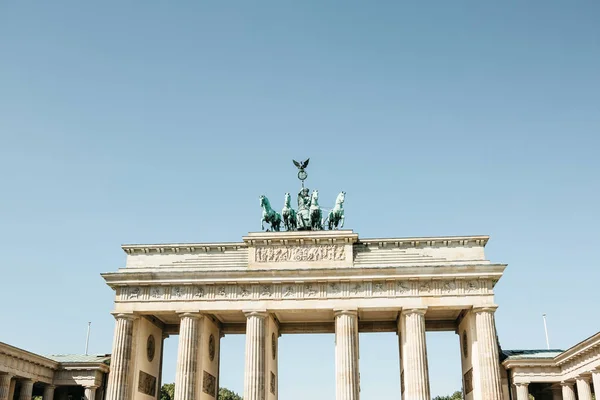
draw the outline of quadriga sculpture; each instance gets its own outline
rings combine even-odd
[[[267,197],[261,194],[260,199],[260,205],[262,208],[261,229],[264,230],[264,222],[270,224],[272,231],[280,231],[281,220],[281,215],[274,210],[273,210]]]

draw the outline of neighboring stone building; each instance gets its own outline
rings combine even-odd
[[[523,350],[503,351],[503,358],[502,365],[508,372],[508,377],[513,387],[514,399],[526,399],[528,393],[534,394],[536,400],[576,400],[591,400],[591,393],[595,391],[597,399],[600,392],[600,332],[577,344],[566,351],[556,350]],[[593,387],[589,384],[593,382]]]
[[[33,397],[42,396],[44,400],[104,400],[104,396],[109,368],[110,355],[59,355],[41,356],[7,344],[0,342],[0,400],[29,400]]]

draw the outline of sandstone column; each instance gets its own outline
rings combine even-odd
[[[596,397],[600,397],[600,370],[596,370],[592,372],[592,377],[593,381],[594,391],[596,395]]]
[[[591,392],[590,383],[589,377],[577,377],[576,380],[577,392],[578,396],[578,400],[592,400],[592,396]]]
[[[358,400],[360,396],[359,367],[358,328],[358,314],[356,310],[334,310],[335,320],[335,354],[336,376],[336,400]]]
[[[32,395],[33,385],[34,384],[33,380],[29,379],[25,379],[21,381],[21,389],[19,395],[19,400],[30,400],[32,399]]]
[[[563,400],[576,400],[575,392],[573,383],[571,382],[561,382],[562,390]]]
[[[181,320],[180,327],[177,366],[175,384],[175,400],[194,400],[197,398],[196,393],[196,383],[198,378],[197,369],[199,347],[198,343],[201,315],[196,313],[184,313],[180,315]]]
[[[486,306],[484,307],[473,307],[473,313],[475,313],[478,348],[481,389],[481,400],[503,400],[500,375],[499,364],[499,354],[495,328],[494,315],[497,306]]]
[[[95,400],[95,398],[97,386],[85,386],[84,393],[84,399],[87,400]]]
[[[426,344],[425,327],[425,319],[426,307],[420,307],[416,308],[403,309],[401,313],[400,323],[401,349],[401,359],[404,382],[404,388],[403,399],[408,400],[431,400],[430,390]]]
[[[5,373],[5,374],[0,375],[0,400],[8,400],[9,398],[9,394],[10,390],[11,382],[13,375]]]
[[[44,387],[43,400],[53,400],[56,386],[52,385],[47,385]]]
[[[244,384],[244,400],[265,400],[265,395],[266,378],[265,375],[266,366],[265,353],[265,332],[266,318],[268,314],[264,311],[249,311],[245,313],[247,318],[246,327],[245,371]]]
[[[515,383],[516,390],[517,400],[529,400],[529,398],[528,383]]]
[[[130,368],[132,351],[133,329],[135,316],[132,314],[115,314],[116,321],[111,362],[109,378],[107,388],[107,400],[128,400],[130,396],[129,380],[130,376]]]

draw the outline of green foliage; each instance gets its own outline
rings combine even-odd
[[[243,400],[241,396],[240,396],[236,393],[226,388],[220,388],[219,391],[218,396],[218,400]]]
[[[175,388],[174,383],[168,383],[170,384],[165,384],[161,387],[160,392],[160,400],[174,400],[174,392]]]
[[[462,391],[457,391],[452,394],[453,395],[443,396],[437,396],[432,400],[463,400],[463,398]]]
[[[174,383],[168,383],[170,384],[165,384],[161,387],[160,392],[160,400],[174,400],[174,392],[175,388]],[[234,392],[226,388],[220,388],[218,394],[218,400],[243,400],[241,396]]]

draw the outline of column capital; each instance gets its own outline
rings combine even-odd
[[[529,385],[529,382],[517,382],[512,384],[516,387],[521,387],[525,386],[525,387]]]
[[[7,376],[11,377],[11,378],[15,376],[16,375],[6,372],[0,372],[0,376]]]
[[[495,313],[498,307],[497,305],[485,305],[481,306],[473,306],[472,311],[474,313],[485,313],[483,312],[491,313]]]
[[[50,384],[46,384],[45,387],[47,389],[54,389],[58,386],[56,385]]]
[[[586,374],[585,374],[575,377],[576,382],[577,381],[583,381],[587,383],[590,383],[591,381],[591,373],[590,375]]]
[[[244,315],[248,318],[250,317],[254,317],[265,318],[269,316],[269,314],[267,310],[243,310]]]
[[[190,318],[201,319],[204,315],[198,312],[189,312],[181,311],[176,313],[178,315],[180,319],[186,317]]]
[[[29,378],[19,378],[19,381],[29,383],[29,382],[34,383],[35,381],[33,379]]]
[[[138,318],[138,316],[132,313],[113,312],[111,313],[116,320],[122,319],[129,320],[134,320]]]
[[[428,307],[424,306],[417,306],[419,307],[414,307],[404,308],[401,310],[401,314],[404,315],[418,314],[419,315],[425,315],[427,311]]]
[[[87,389],[94,390],[98,388],[100,386],[98,385],[85,385],[83,386]]]
[[[358,316],[358,311],[357,309],[347,308],[344,308],[340,309],[333,309],[334,315],[334,317],[336,317],[340,315],[347,315],[354,316]]]
[[[560,384],[562,387],[573,387],[575,382],[570,380],[568,381],[561,381]]]

